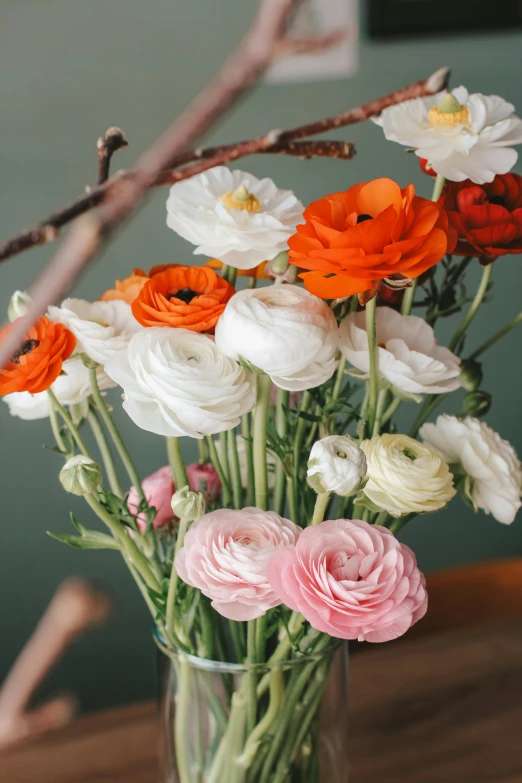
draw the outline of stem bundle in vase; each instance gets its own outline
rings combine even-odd
[[[119,550],[152,615],[156,641],[169,664],[163,699],[166,781],[217,783],[345,782],[346,695],[344,673],[345,641],[385,642],[403,635],[428,609],[425,581],[412,551],[396,537],[405,524],[445,507],[459,491],[469,505],[509,525],[520,506],[522,471],[514,449],[483,421],[492,399],[483,388],[479,357],[521,321],[520,313],[477,348],[467,351],[468,329],[489,296],[497,257],[521,250],[522,177],[507,172],[517,156],[508,145],[522,142],[522,123],[502,98],[432,90],[427,81],[367,105],[364,111],[225,148],[201,158],[219,163],[254,151],[296,154],[296,138],[374,116],[387,137],[414,148],[425,170],[436,175],[432,200],[386,178],[355,184],[303,206],[294,193],[240,170],[212,164],[171,173],[166,224],[208,258],[199,266],[173,262],[134,272],[101,294],[99,300],[66,299],[35,321],[0,371],[0,392],[13,415],[25,419],[49,418],[57,452],[64,460],[59,477],[66,491],[82,496],[101,524],[93,530],[74,518],[75,534],[52,534],[75,548]],[[166,464],[143,480],[113,418],[108,400],[114,387],[134,425],[165,440]],[[12,324],[0,333],[0,347],[8,344],[42,301],[17,291],[9,305]],[[463,388],[462,417],[443,414],[428,422],[437,404]],[[436,322],[455,313],[461,319],[447,349],[436,341]],[[417,411],[409,436],[398,431],[395,416],[402,407]],[[467,294],[466,274],[479,261],[484,269],[477,293]],[[199,462],[185,464],[187,440],[198,443]],[[334,142],[306,153],[343,157]],[[104,194],[110,154],[100,156],[100,185]],[[161,184],[159,174],[150,171],[144,187]],[[176,166],[199,159],[186,153]]]

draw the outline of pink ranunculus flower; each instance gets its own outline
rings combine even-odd
[[[266,577],[266,567],[275,552],[295,544],[301,532],[301,527],[273,512],[250,507],[239,510],[220,509],[205,515],[191,526],[185,537],[184,544],[176,556],[175,567],[181,579],[191,586],[199,588],[205,596],[211,599],[213,608],[223,616],[236,621],[246,621],[261,617],[267,610],[280,604],[281,600],[275,593]]]
[[[142,488],[149,505],[157,509],[153,524],[155,530],[170,523],[175,518],[171,508],[171,499],[175,491],[175,487],[170,466],[165,466],[156,471],[142,481]],[[127,500],[127,505],[132,514],[137,514],[136,520],[139,531],[143,533],[146,529],[146,517],[143,512],[138,514],[139,498],[136,488],[131,486]]]
[[[406,546],[398,541],[388,529],[359,520],[338,519],[326,521],[317,526],[306,528],[294,546],[288,546],[274,553],[267,568],[267,577],[277,596],[291,609],[301,612],[314,628],[338,638],[372,642],[389,641],[402,635],[426,613],[427,598],[424,575],[418,569],[414,553]]]
[[[207,503],[212,503],[218,499],[221,489],[221,482],[217,472],[211,463],[200,464],[196,462],[189,465],[186,468],[190,489],[194,491],[202,493]]]

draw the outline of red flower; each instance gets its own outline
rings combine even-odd
[[[418,158],[421,170],[426,174],[435,178],[437,174],[434,169],[430,165],[428,160],[424,158]]]
[[[489,263],[499,256],[507,254],[517,254],[522,252],[522,176],[510,173],[496,176],[493,182],[477,185],[468,180],[461,182],[448,182],[439,201],[446,211],[451,225],[457,232],[459,239],[454,252],[458,255],[479,257],[483,264]]]

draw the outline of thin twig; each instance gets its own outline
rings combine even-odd
[[[120,149],[128,146],[124,131],[121,128],[114,126],[108,128],[103,137],[100,137],[97,142],[98,160],[98,174],[97,185],[102,184],[108,179],[109,175],[110,165],[113,154]]]
[[[416,83],[378,99],[335,116],[305,126],[274,133],[275,143],[266,143],[270,138],[270,134],[245,141],[219,147],[199,148],[180,153],[174,159],[169,170],[160,172],[153,186],[167,185],[194,175],[194,170],[175,171],[181,166],[196,161],[209,161],[206,165],[196,172],[258,153],[295,155],[299,157],[326,156],[341,159],[350,159],[356,151],[350,142],[337,141],[319,142],[302,142],[294,140],[364,121],[379,114],[385,107],[410,99],[437,92],[447,85],[450,70],[443,67],[426,80]],[[60,229],[73,220],[110,199],[120,179],[133,178],[135,171],[120,171],[100,187],[95,188],[71,202],[64,208],[53,213],[33,227],[24,230],[0,246],[0,262],[31,248],[58,239]]]
[[[275,44],[279,39],[286,20],[297,4],[297,0],[264,0],[250,29],[237,49],[214,80],[201,92],[187,109],[139,160],[130,177],[111,178],[111,196],[99,211],[83,218],[77,222],[57,253],[31,288],[32,303],[26,316],[13,325],[0,346],[0,367],[10,357],[30,327],[50,304],[65,294],[79,275],[122,223],[134,212],[144,199],[147,189],[160,182],[164,172],[175,165],[186,147],[206,130],[263,72],[270,63]],[[366,119],[380,112],[383,108],[406,99],[438,91],[447,81],[449,69],[441,69],[428,79],[335,117],[289,131],[273,131],[250,141],[231,146],[227,151],[173,173],[171,181],[181,181],[216,165],[315,133]]]

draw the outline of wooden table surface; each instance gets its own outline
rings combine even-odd
[[[522,783],[522,618],[507,623],[367,648],[352,656],[350,693],[351,725],[350,735],[353,783]],[[0,757],[0,783],[156,783],[156,729],[155,708],[151,702],[85,716],[69,727]]]

